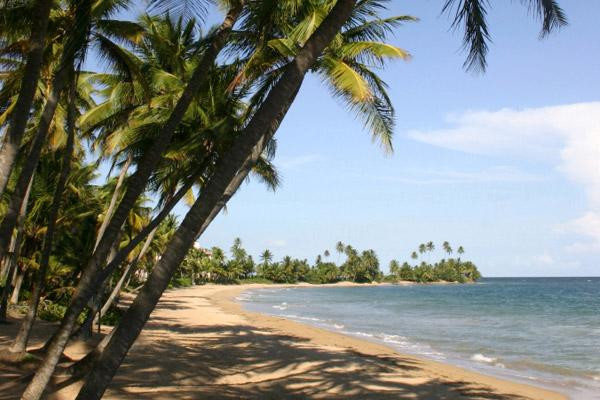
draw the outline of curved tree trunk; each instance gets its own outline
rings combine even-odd
[[[123,272],[121,277],[113,289],[111,293],[103,306],[100,311],[100,315],[105,315],[113,304],[118,298],[123,288],[125,283],[131,275],[136,269],[139,262],[145,255],[149,249],[150,245],[152,242],[157,231],[156,227],[147,237],[145,242],[140,252],[133,262],[128,264]]]
[[[17,265],[15,278],[13,284],[13,288],[11,296],[9,300],[9,304],[17,304],[20,296],[20,293],[26,272],[23,268],[19,267],[17,260],[18,260],[18,256],[15,257],[15,264]]]
[[[22,140],[29,118],[32,105],[40,74],[42,63],[49,17],[53,2],[52,0],[39,0],[36,5],[33,17],[34,23],[29,41],[29,48],[24,72],[18,97],[10,119],[10,127],[7,133],[6,138],[0,150],[0,197],[4,192],[9,178],[13,169],[16,157],[20,148]]]
[[[8,305],[8,298],[12,291],[13,276],[15,273],[20,250],[20,246],[24,232],[24,224],[27,212],[27,207],[33,181],[33,176],[32,176],[25,192],[24,201],[19,212],[18,223],[18,230],[11,247],[10,258],[11,259],[7,260],[10,264],[9,271],[4,289],[3,290],[0,300],[0,321],[4,321],[6,320]]]
[[[39,269],[35,272],[34,276],[33,289],[31,295],[27,314],[20,327],[18,334],[9,350],[14,353],[25,353],[30,335],[36,318],[42,292],[44,288],[51,254],[53,245],[57,222],[64,190],[71,170],[71,163],[73,155],[76,129],[75,126],[76,112],[75,105],[75,84],[74,77],[70,88],[67,121],[67,128],[68,132],[67,141],[63,155],[62,166],[58,181],[54,191],[52,205],[50,211],[47,229],[42,246],[42,252]]]
[[[189,82],[177,103],[164,127],[138,165],[136,171],[129,179],[126,192],[115,212],[87,267],[85,268],[70,304],[58,330],[49,344],[44,358],[40,364],[34,377],[26,389],[22,398],[26,400],[37,400],[41,397],[66,345],[77,318],[95,291],[94,283],[111,246],[112,240],[122,225],[138,197],[143,193],[152,172],[160,160],[163,152],[168,146],[176,129],[179,125],[194,97],[207,79],[209,71],[214,64],[243,8],[243,1],[240,2],[230,10],[196,68]]]
[[[11,197],[8,209],[0,226],[0,258],[4,255],[17,221],[18,212],[24,200],[27,186],[33,175],[38,164],[43,147],[60,98],[61,93],[67,82],[67,69],[59,67],[52,82],[52,89],[44,107],[30,151],[25,161],[16,184],[15,190]]]
[[[253,117],[234,146],[224,155],[207,185],[203,188],[199,197],[184,219],[160,260],[137,297],[122,319],[107,347],[93,367],[77,397],[80,400],[92,400],[101,398],[129,349],[138,336],[148,318],[167,286],[173,274],[185,256],[208,219],[238,172],[253,154],[261,149],[256,147],[274,134],[294,99],[308,70],[350,16],[356,0],[339,0],[332,10],[285,71],[281,78],[269,93],[263,104]]]
[[[88,307],[89,311],[84,321],[79,328],[72,333],[71,338],[75,338],[85,340],[91,339],[93,332],[93,326],[96,315],[99,311],[104,301],[108,296],[108,292],[110,291],[109,284],[110,279],[106,279],[97,286],[97,291],[93,297],[89,300]],[[118,248],[122,234],[119,232],[107,261],[110,264],[115,258],[116,254],[118,254]]]
[[[107,228],[112,216],[120,194],[121,192],[120,190],[125,180],[128,171],[132,161],[132,156],[130,155],[127,159],[125,164],[121,169],[110,203],[105,214],[104,219],[99,229],[96,237],[96,241],[94,247],[94,251],[95,251]]]
[[[114,288],[100,311],[100,315],[105,315],[113,304],[117,301],[123,288],[127,286],[126,282],[136,270],[138,262],[141,260],[149,248],[152,241],[157,231],[156,227],[148,236],[139,254],[133,262],[128,264]],[[105,336],[95,348],[83,358],[70,367],[73,376],[77,378],[82,377],[88,373],[90,368],[100,355],[109,342],[116,329],[116,327],[112,329],[110,334]]]

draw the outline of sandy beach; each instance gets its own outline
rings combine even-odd
[[[105,399],[228,399],[311,398],[470,399],[566,399],[563,395],[535,387],[487,376],[452,366],[399,353],[388,347],[275,317],[245,311],[234,299],[242,292],[262,285],[227,286],[207,285],[166,292],[143,332],[118,372]],[[23,385],[17,369],[4,365],[0,373],[0,399],[14,399]],[[49,399],[72,399],[80,384],[60,375],[60,369]],[[15,323],[0,328],[0,345],[6,344],[19,326]],[[75,342],[66,353],[72,359],[80,358],[86,348]],[[52,324],[42,323],[32,345],[40,345],[44,332],[50,331]],[[62,366],[68,366],[68,359]]]

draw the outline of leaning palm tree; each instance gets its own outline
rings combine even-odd
[[[125,323],[119,326],[109,344],[90,373],[78,396],[81,399],[97,399],[101,397],[124,356],[139,333],[171,277],[205,224],[205,220],[209,217],[230,183],[235,177],[265,134],[270,138],[274,133],[298,91],[304,75],[350,16],[355,5],[355,0],[340,0],[298,54],[266,97],[263,103],[246,126],[236,145],[220,161],[220,165],[183,221],[173,239],[128,312],[132,316],[139,314],[143,318],[135,317],[136,322],[127,318],[123,321],[131,321],[132,325]],[[126,343],[125,347],[116,343]],[[260,155],[263,146],[258,149]]]
[[[33,10],[28,9],[29,3],[24,2],[20,7],[8,7],[4,5],[0,12],[0,21],[2,26],[3,34],[13,34],[14,30],[9,27],[29,12],[31,16],[30,23],[31,29],[29,38],[27,42],[28,51],[26,55],[26,62],[21,81],[18,97],[12,108],[9,128],[0,151],[0,196],[3,194],[14,166],[28,122],[43,63],[43,54],[46,44],[46,35],[50,14],[53,4],[52,0],[39,0],[33,3]]]
[[[75,126],[77,110],[76,97],[76,83],[70,84],[70,91],[67,101],[68,114],[67,119],[67,140],[63,152],[61,169],[54,193],[48,223],[47,229],[42,246],[42,251],[39,269],[36,271],[27,314],[21,325],[18,335],[10,348],[10,352],[24,354],[26,350],[32,327],[36,317],[42,291],[44,287],[54,241],[54,237],[64,191],[71,169],[71,164],[75,146],[76,127]],[[75,80],[77,77],[73,73],[71,79]]]
[[[165,149],[171,141],[174,133],[184,116],[195,95],[206,81],[207,72],[212,66],[221,50],[226,43],[229,34],[243,9],[244,1],[240,0],[233,3],[220,27],[213,35],[208,45],[194,70],[193,74],[167,120],[138,164],[136,171],[131,177],[125,193],[107,227],[102,239],[98,244],[93,256],[81,277],[76,294],[71,301],[70,312],[66,313],[58,332],[54,336],[38,371],[24,393],[24,398],[31,399],[39,399],[65,347],[80,311],[95,291],[94,284],[101,269],[101,265],[106,259],[112,245],[112,240],[117,234],[126,218],[127,214],[143,191],[151,174]]]
[[[115,366],[122,357],[143,324],[144,318],[147,308],[152,306],[155,297],[160,295],[162,281],[170,276],[171,268],[176,268],[180,254],[185,252],[195,238],[206,226],[213,216],[214,210],[223,206],[223,197],[237,178],[241,176],[239,172],[256,163],[256,154],[261,154],[267,138],[273,134],[294,97],[307,69],[307,64],[314,64],[316,54],[320,53],[326,43],[321,43],[320,39],[310,44],[317,47],[298,53],[292,67],[285,67],[280,75],[274,74],[271,85],[265,92],[263,106],[257,108],[244,132],[249,135],[241,135],[233,149],[227,152],[227,157],[220,159],[214,171],[205,184],[199,199],[203,198],[200,203],[196,202],[176,235],[173,244],[169,246],[172,256],[163,259],[147,283],[147,290],[142,292],[140,300],[135,304],[131,312],[142,317],[136,325],[129,325],[135,329],[125,334],[123,328],[114,335],[109,354],[100,362],[113,367],[106,373],[100,375],[104,383],[95,382],[102,388]],[[89,386],[84,386],[83,394],[98,396]],[[319,37],[332,37],[336,34],[325,30]],[[343,8],[351,3],[342,0],[337,4],[343,4]],[[146,306],[142,307],[142,299],[147,300]],[[98,378],[98,373],[94,374]]]

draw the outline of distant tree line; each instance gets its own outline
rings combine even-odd
[[[211,249],[191,248],[171,282],[171,286],[186,286],[207,283],[217,283],[224,284],[251,281],[255,282],[292,283],[304,282],[316,284],[336,283],[342,281],[348,281],[360,283],[410,281],[423,283],[441,281],[466,283],[474,281],[482,277],[473,262],[461,260],[464,250],[461,245],[457,250],[458,258],[443,259],[433,264],[422,261],[414,266],[405,261],[401,266],[397,260],[391,260],[389,267],[390,274],[386,275],[380,270],[380,262],[374,250],[360,251],[339,241],[334,248],[338,255],[338,263],[333,261],[329,249],[318,255],[312,264],[306,259],[299,259],[286,256],[276,262],[272,253],[268,248],[261,253],[258,262],[243,248],[241,240],[237,237],[230,249],[230,258],[219,246]],[[420,255],[424,257],[436,250],[433,242],[420,245],[418,251],[412,252],[412,259],[417,260]],[[448,242],[444,242],[443,249],[450,256],[453,252]]]
[[[458,258],[452,258],[453,250],[449,243],[446,240],[442,245],[443,251],[448,254],[449,258],[443,258],[437,262],[430,263],[423,260],[419,263],[415,265],[405,262],[401,265],[397,260],[392,260],[389,265],[390,274],[386,278],[391,281],[400,280],[424,283],[441,281],[466,283],[476,281],[482,277],[475,264],[470,261],[465,261],[460,258],[465,252],[463,247],[459,246],[456,251]],[[419,256],[424,257],[435,251],[435,244],[431,242],[420,244],[417,251],[412,252],[411,257],[412,261],[417,261]]]

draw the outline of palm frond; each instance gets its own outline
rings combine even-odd
[[[486,17],[489,4],[488,0],[447,0],[443,6],[442,13],[454,13],[452,24],[453,29],[464,28],[463,41],[463,46],[467,51],[467,57],[463,65],[467,70],[480,71],[485,71],[487,65],[486,58],[489,48],[488,42],[492,41],[487,24]]]

